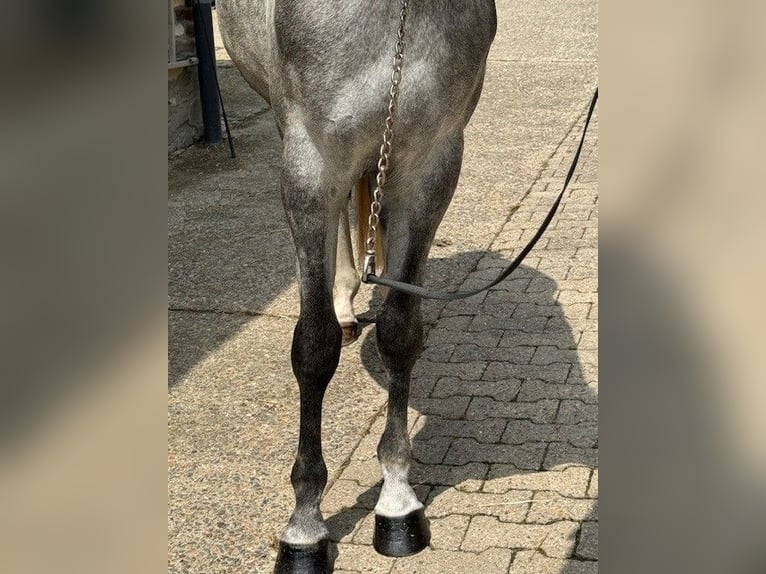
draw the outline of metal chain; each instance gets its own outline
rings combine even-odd
[[[363,279],[370,273],[375,274],[375,238],[380,218],[381,208],[381,203],[392,151],[393,132],[394,120],[399,92],[399,87],[402,77],[402,70],[403,56],[405,44],[404,39],[405,28],[408,6],[408,0],[401,0],[400,21],[397,38],[389,95],[388,115],[385,122],[379,158],[377,165],[376,186],[373,191],[373,199],[371,203],[366,240],[366,253],[364,266]]]

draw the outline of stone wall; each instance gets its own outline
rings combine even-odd
[[[169,22],[168,37],[168,152],[184,149],[192,144],[201,137],[203,128],[196,65],[175,66],[174,62],[181,62],[195,57],[194,27],[191,7],[187,6],[185,0],[168,0],[169,4],[168,18]],[[174,24],[171,20],[171,10],[175,17]]]

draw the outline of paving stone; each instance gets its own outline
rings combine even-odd
[[[547,318],[557,316],[561,314],[562,310],[560,306],[553,304],[546,305],[535,303],[521,303],[516,306],[513,316],[514,319],[523,319],[533,317],[543,317]],[[555,284],[552,280],[536,279],[532,281],[549,281],[553,285],[552,289],[555,289]]]
[[[489,252],[477,263],[477,269],[481,270],[486,269],[505,269],[510,262],[498,253]],[[521,236],[521,229],[506,225],[498,236],[498,240],[516,242]],[[504,282],[512,285],[521,282],[521,287],[516,290],[522,291],[528,283],[528,279],[524,278],[518,278],[513,276],[507,278]]]
[[[341,480],[350,480],[355,482],[362,486],[371,487],[376,485],[382,480],[380,466],[376,458],[372,458],[365,460],[352,460],[343,471],[340,477]]]
[[[485,574],[505,574],[511,561],[512,552],[506,549],[492,548],[478,554],[428,548],[421,553],[411,557],[397,559],[391,574],[464,574],[478,572]]]
[[[521,444],[538,441],[547,442],[568,442],[575,446],[585,448],[593,448],[598,443],[598,429],[596,423],[581,423],[576,425],[558,424],[538,424],[524,420],[509,420],[502,438],[502,442],[508,444]]]
[[[597,501],[590,499],[584,499],[565,497],[551,491],[537,491],[533,497],[534,501],[531,505],[525,521],[529,523],[548,524],[559,521],[566,520],[578,521],[591,520],[597,515]]]
[[[453,486],[459,490],[470,492],[475,492],[480,490],[489,469],[489,463],[469,463],[461,466],[439,465],[428,465],[415,462],[412,466],[410,472],[410,480],[412,484],[424,484],[444,486]]]
[[[517,346],[536,347],[542,345],[553,345],[561,349],[575,349],[575,341],[572,336],[571,332],[567,333],[530,333],[513,329],[505,331],[498,345],[500,347],[513,347]]]
[[[579,333],[583,329],[577,329],[575,325],[570,324],[566,317],[560,316],[549,318],[539,330],[540,331],[545,334],[554,335],[568,335],[575,332]]]
[[[546,555],[559,558],[568,558],[572,556],[575,548],[577,532],[580,526],[579,522],[567,521],[562,521],[548,525],[552,530],[545,540],[541,543],[540,548]]]
[[[598,274],[598,271],[596,266],[592,264],[582,263],[570,267],[567,277],[569,279],[577,279],[596,278]]]
[[[528,323],[532,324],[534,319],[545,319],[544,315],[520,315],[513,318],[519,306],[518,298],[510,297],[507,291],[489,291],[484,301],[479,309],[482,315],[489,315],[506,321],[504,328],[516,328],[526,330],[521,325]]]
[[[598,574],[598,562],[583,562],[576,560],[572,560],[549,557],[538,551],[521,551],[516,553],[508,574]]]
[[[486,361],[504,361],[513,364],[518,364],[522,365],[529,364],[532,357],[535,352],[535,347],[482,347],[472,344],[456,345],[449,360],[452,362],[468,362],[477,360]]]
[[[455,316],[453,317],[448,317],[440,318],[438,322],[438,329],[441,330],[465,332],[472,319],[470,316]]]
[[[394,562],[394,558],[385,557],[377,553],[372,546],[342,543],[338,543],[337,546],[338,555],[335,561],[334,569],[341,570],[349,570],[358,572],[361,574],[387,574],[390,572]]]
[[[436,378],[445,377],[458,377],[464,380],[479,380],[487,367],[487,363],[482,361],[465,362],[461,363],[441,362],[430,361],[421,359],[416,364],[413,370],[413,377],[432,377]]]
[[[547,365],[515,365],[510,363],[500,362],[492,362],[486,365],[486,369],[481,377],[484,380],[527,379],[537,379],[555,383],[562,384],[566,381],[571,365],[567,364],[558,363]]]
[[[487,396],[499,401],[509,401],[513,400],[521,387],[521,381],[517,379],[502,380],[496,381],[466,381],[453,377],[445,377],[438,380],[431,394],[434,397],[447,397],[459,395],[466,396]]]
[[[581,383],[554,384],[538,380],[527,380],[520,384],[520,389],[516,398],[517,402],[538,401],[544,399],[575,399],[584,403],[595,404],[598,400],[597,396],[588,385]]]
[[[420,357],[421,359],[436,362],[448,362],[450,359],[455,349],[456,345],[454,344],[429,344],[424,350]]]
[[[501,330],[475,332],[473,331],[460,331],[437,328],[431,330],[427,342],[428,345],[445,345],[449,344],[460,345],[470,344],[480,347],[496,347],[503,334]]]
[[[598,470],[596,467],[593,471],[587,493],[587,496],[591,498],[598,498]]]
[[[580,363],[573,365],[568,375],[565,383],[574,385],[581,384],[593,385],[597,389],[598,381],[598,366],[593,362],[583,360],[582,353]],[[597,356],[593,358],[597,360]]]
[[[451,437],[443,437],[441,436],[426,440],[422,440],[418,437],[412,443],[412,454],[414,459],[419,462],[425,464],[439,464],[443,462],[448,451],[453,441],[456,440]]]
[[[440,317],[447,317],[463,315],[467,315],[472,316],[479,307],[484,301],[487,294],[485,291],[476,295],[463,299],[451,301],[442,309]]]
[[[497,316],[483,313],[472,316],[470,324],[467,329],[468,332],[480,332],[487,330],[505,331],[513,327],[513,324],[510,320],[510,316]]]
[[[353,481],[345,480],[337,480],[324,494],[321,505],[321,509],[324,514],[333,514],[345,509],[357,507],[365,509],[373,509],[377,501],[379,493],[379,488],[368,488],[360,485]]]
[[[493,417],[516,420],[526,419],[539,423],[554,422],[559,401],[555,399],[544,399],[534,402],[511,402],[497,401],[489,397],[473,397],[465,413],[466,420],[480,420]]]
[[[439,518],[432,514],[430,504],[427,512],[430,520],[431,538],[431,548],[458,551],[470,521],[470,516],[454,514]]]
[[[564,496],[582,498],[586,496],[590,475],[590,469],[583,467],[571,467],[558,471],[524,472],[510,465],[504,464],[492,464],[482,489],[485,492],[502,493],[514,490],[553,491]]]
[[[355,544],[368,545],[372,544],[374,534],[375,514],[374,512],[368,512],[362,519],[354,533],[353,537],[353,541]]]
[[[551,443],[545,457],[543,468],[547,470],[561,468],[570,465],[582,465],[589,468],[595,468],[598,464],[598,452],[596,448],[588,448],[576,447],[567,443]]]
[[[598,559],[598,522],[586,522],[581,525],[579,541],[576,551],[576,556],[587,559]]]
[[[584,303],[571,304],[562,308],[565,317],[573,327],[584,323],[587,319],[591,307],[591,303],[588,302]],[[571,268],[569,272],[570,274],[573,272]]]
[[[595,298],[598,291],[598,277],[593,278],[583,279],[568,279],[559,282],[559,288],[563,294],[564,291],[575,291],[587,294]],[[580,303],[580,301],[572,301],[572,303]]]
[[[351,456],[351,460],[357,460],[364,461],[372,458],[376,458],[376,454],[377,446],[384,430],[386,421],[384,416],[379,416],[359,443]]]
[[[418,434],[419,439],[425,440],[439,436],[473,438],[480,442],[487,443],[498,443],[506,426],[506,422],[501,419],[490,419],[478,421],[466,420],[455,420],[434,416],[425,417],[427,421],[422,427]]]
[[[555,363],[576,363],[578,359],[578,353],[574,350],[562,350],[555,346],[538,346],[535,351],[529,362],[536,365],[549,365]]]
[[[327,521],[331,540],[335,542],[351,542],[363,519],[370,514],[370,510],[358,508],[347,508],[339,512],[325,515],[325,520]]]
[[[412,398],[409,403],[421,413],[427,415],[434,415],[446,418],[457,419],[463,417],[472,398],[465,396],[456,396],[445,398]]]
[[[526,294],[535,293],[555,293],[558,289],[557,282],[552,278],[543,276],[539,276],[531,279],[525,290]],[[547,316],[552,316],[560,312],[559,306],[550,304],[544,307],[544,308],[552,314]],[[535,314],[539,314],[543,307],[538,305]],[[521,305],[517,312],[522,311]]]
[[[512,465],[518,469],[539,469],[546,448],[543,443],[519,445],[484,444],[472,439],[454,439],[444,460],[446,464],[461,465],[471,462],[500,463]]]
[[[582,292],[572,289],[562,289],[557,297],[557,301],[560,305],[565,306],[577,303],[593,303],[596,295],[591,291]]]
[[[562,400],[556,421],[571,424],[576,424],[582,422],[596,422],[598,419],[598,404],[587,404],[578,400]]]
[[[526,524],[518,524],[510,522],[503,522],[493,516],[473,516],[460,549],[472,552],[479,552],[491,547],[497,547],[528,550],[541,549],[549,556],[563,558],[571,556],[574,548],[576,534],[579,526],[578,522],[568,521],[563,521],[548,525]]]
[[[468,493],[453,489],[448,489],[442,493],[432,492],[428,507],[429,516],[443,517],[455,514],[476,515],[480,514],[494,516],[505,522],[524,522],[533,495],[533,491],[510,491],[498,494],[474,492]]]
[[[424,398],[430,396],[436,383],[439,378],[433,377],[414,377],[411,379],[410,392],[410,397],[420,397]]]

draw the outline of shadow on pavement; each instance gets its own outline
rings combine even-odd
[[[417,422],[412,440],[414,461],[409,478],[432,518],[455,514],[484,514],[506,521],[546,525],[559,519],[560,506],[542,503],[556,495],[542,486],[531,488],[537,479],[530,476],[547,470],[580,467],[587,489],[589,470],[597,467],[598,438],[596,421],[597,395],[588,387],[576,348],[580,333],[573,333],[556,298],[556,281],[536,270],[522,265],[510,279],[484,295],[448,304],[426,337],[426,348],[415,369],[412,380],[410,406],[425,416]],[[353,532],[361,518],[375,506],[380,482],[359,496],[355,505],[327,518],[335,542]],[[387,380],[372,336],[366,338],[360,351],[364,366],[380,386],[387,389]],[[568,496],[580,497],[578,515],[569,520],[596,521],[597,501],[585,499],[585,490]],[[484,492],[483,500],[496,503],[480,509],[460,504],[461,493]],[[435,275],[446,260],[429,260],[430,271]],[[508,504],[502,501],[529,499],[541,500],[540,504]],[[579,540],[580,531],[572,530],[570,544]],[[499,267],[503,259],[492,255]]]
[[[268,307],[295,279],[294,253],[278,187],[281,143],[269,106],[247,86],[234,68],[221,66],[219,71],[222,88],[231,107],[229,115],[238,156],[230,159],[225,143],[214,146],[196,145],[169,161],[168,264],[169,315],[168,320],[169,388],[177,384],[203,357],[212,352],[233,335],[256,314]],[[297,313],[297,309],[285,309],[286,314]]]

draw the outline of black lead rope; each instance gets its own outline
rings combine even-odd
[[[578,146],[567,174],[561,191],[549,211],[537,232],[515,259],[502,272],[497,278],[485,287],[469,291],[451,293],[447,292],[433,292],[421,287],[370,274],[365,278],[365,282],[381,285],[417,297],[440,300],[454,300],[469,297],[487,290],[504,280],[520,265],[544,233],[552,220],[561,202],[576,169],[589,125],[598,97],[598,88],[596,88],[592,98]]]

